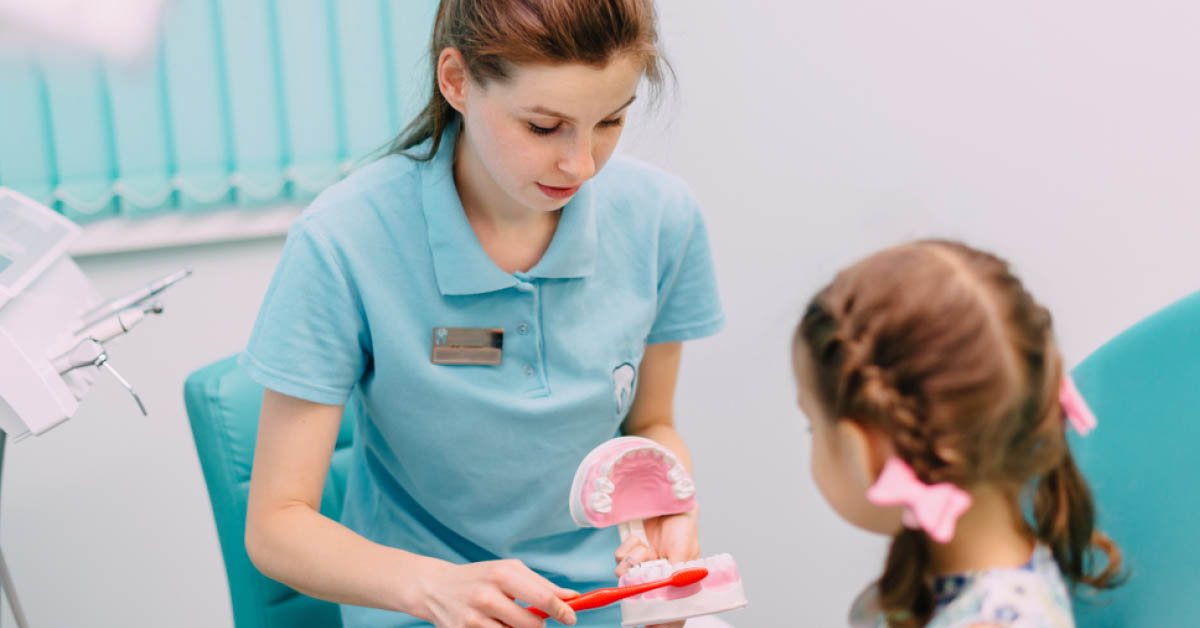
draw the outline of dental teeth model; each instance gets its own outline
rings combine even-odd
[[[667,577],[676,570],[691,567],[703,567],[709,569],[709,575],[697,583],[681,588],[663,588],[621,600],[623,626],[639,626],[666,623],[703,615],[714,614],[741,608],[747,605],[742,583],[735,561],[730,554],[720,554],[699,560],[673,564],[665,560],[648,561],[631,568],[620,580],[620,586],[634,585]]]
[[[654,441],[639,437],[620,437],[608,441],[590,452],[576,472],[572,488],[570,509],[574,522],[583,527],[604,527],[620,525],[622,540],[630,534],[638,534],[643,519],[661,515],[687,512],[695,508],[695,489],[689,473],[671,452]]]
[[[570,499],[570,511],[575,522],[582,527],[606,527],[617,524],[622,540],[634,534],[649,546],[642,523],[646,518],[688,512],[696,507],[695,488],[690,474],[671,451],[654,441],[639,437],[621,437],[607,441],[590,452],[575,472]],[[636,584],[666,577],[675,571],[687,567],[707,567],[710,575],[696,584],[668,591],[658,590],[622,600],[623,626],[636,626],[666,622],[742,608],[747,604],[736,565],[731,555],[721,554],[703,560],[672,564],[665,560],[648,561],[634,567],[621,578],[620,585]]]

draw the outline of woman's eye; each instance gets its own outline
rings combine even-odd
[[[604,120],[599,123],[599,126],[606,127],[617,127],[622,125],[624,121],[623,117],[614,119]]]
[[[529,121],[528,125],[531,131],[536,134],[541,135],[548,135],[552,133],[557,129],[559,125],[556,125],[552,127],[543,127],[535,124]]]

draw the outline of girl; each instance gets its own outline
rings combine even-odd
[[[687,450],[674,427],[672,403],[682,341],[714,334],[723,324],[705,228],[691,194],[678,179],[629,158],[611,157],[641,78],[662,83],[652,0],[442,0],[432,38],[433,92],[428,105],[386,156],[324,192],[293,226],[241,364],[265,388],[248,508],[246,543],[251,559],[262,572],[307,594],[340,602],[345,626],[538,627],[544,623],[522,607],[531,604],[566,625],[578,621],[564,601],[576,589],[612,586],[616,530],[577,529],[568,512],[568,496],[575,467],[594,446],[621,433],[654,438],[688,461]],[[341,522],[319,515],[324,479],[345,403],[360,408]],[[683,561],[699,557],[695,512],[647,521],[648,555]],[[578,626],[619,626],[616,606],[579,615]]]
[[[856,602],[850,614],[853,626],[930,627],[1073,627],[1068,585],[1114,586],[1121,563],[1116,547],[1094,527],[1094,510],[1088,486],[1073,462],[1064,431],[1067,422],[1086,432],[1090,416],[1064,370],[1047,311],[1032,298],[1002,259],[956,242],[922,241],[881,251],[847,268],[813,298],[796,331],[792,350],[800,403],[812,433],[811,472],[824,497],[844,519],[867,530],[895,536],[881,576]],[[1023,497],[1032,497],[1032,521],[1026,520]],[[1107,557],[1102,571],[1095,568],[1094,550]]]

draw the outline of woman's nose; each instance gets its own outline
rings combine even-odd
[[[591,138],[583,137],[577,137],[571,142],[562,156],[559,165],[560,169],[569,175],[578,183],[591,178],[595,173],[595,161],[592,154],[592,143]]]

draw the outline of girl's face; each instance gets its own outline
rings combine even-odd
[[[812,476],[822,495],[839,516],[856,526],[872,532],[891,535],[901,527],[901,509],[897,507],[882,507],[874,505],[866,499],[866,493],[882,468],[885,446],[881,436],[856,425],[848,419],[835,419],[829,416],[816,396],[817,387],[807,347],[800,345],[794,353],[793,361],[798,393],[798,404],[806,418],[811,436],[810,462]]]
[[[628,107],[633,102],[644,65],[636,55],[626,54],[614,58],[603,67],[578,64],[516,66],[508,81],[493,81],[481,86],[469,79],[462,109],[469,145],[465,146],[488,174],[498,191],[520,206],[536,210],[551,211],[561,208],[578,190],[580,185],[596,174],[610,157],[619,139]]]

